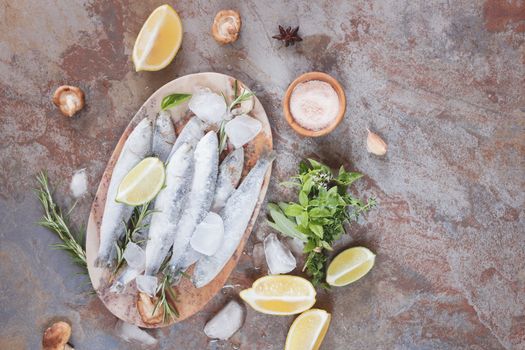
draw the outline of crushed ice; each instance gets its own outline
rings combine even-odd
[[[136,277],[136,282],[138,290],[149,295],[151,297],[155,296],[157,288],[158,282],[157,276],[140,275]]]
[[[202,89],[193,94],[188,104],[189,109],[201,120],[208,124],[217,125],[221,122],[227,113],[227,106],[224,97],[211,91],[208,89]]]
[[[214,254],[221,245],[224,237],[224,224],[222,218],[217,213],[210,212],[200,224],[196,228],[190,242],[192,248],[199,253],[210,256]]]
[[[242,327],[244,320],[244,309],[237,301],[232,300],[215,315],[211,320],[207,322],[204,328],[205,334],[210,338],[225,340],[229,338]]]
[[[265,238],[264,243],[264,249],[267,263],[269,270],[271,274],[278,274],[287,273],[295,269],[296,265],[296,259],[287,247],[282,243],[280,241],[274,233],[271,233]]]
[[[115,332],[117,336],[124,340],[128,342],[134,342],[139,343],[146,346],[152,346],[157,344],[158,340],[145,331],[134,325],[129,324],[119,320],[115,327]]]
[[[247,115],[239,115],[227,123],[225,127],[225,131],[230,141],[236,149],[249,142],[254,138],[255,138],[262,128],[262,123],[258,120],[251,117]]]
[[[140,246],[133,242],[129,242],[126,246],[124,251],[123,256],[129,266],[134,269],[139,270],[144,269],[145,263],[145,252]]]

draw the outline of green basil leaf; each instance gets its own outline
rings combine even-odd
[[[316,248],[316,245],[314,241],[310,240],[306,243],[306,244],[304,248],[304,252],[307,253],[311,252],[312,251]]]
[[[311,231],[320,238],[322,239],[324,233],[323,226],[314,224],[309,224],[309,226],[308,226]]]
[[[188,100],[192,96],[191,94],[187,94],[175,93],[176,94],[171,94],[164,97],[161,102],[161,109],[164,110],[174,107]]]
[[[304,211],[301,215],[296,217],[298,225],[299,225],[305,228],[308,228],[309,219],[308,212]]]
[[[309,201],[309,205],[313,207],[320,206],[320,201],[318,199],[314,199]]]
[[[309,199],[308,201],[308,196],[304,191],[300,191],[299,194],[299,204],[300,202],[301,206],[306,207],[308,205]]]
[[[308,160],[313,168],[314,169],[319,169],[323,167],[323,165],[315,160],[313,159],[308,158]]]
[[[330,188],[327,193],[329,197],[330,196],[334,196],[338,195],[338,190],[337,186],[334,186]]]
[[[304,208],[298,204],[294,203],[288,206],[285,211],[285,214],[289,216],[296,217],[300,215],[304,212]]]
[[[314,207],[316,208],[312,208],[309,212],[309,215],[312,217],[317,218],[330,217],[332,214],[329,209],[321,207]]]
[[[310,176],[304,183],[302,187],[302,191],[304,191],[307,195],[310,194],[311,190],[313,186],[313,181]]]
[[[297,226],[296,229],[302,233],[307,236],[311,236],[312,234],[311,230],[308,228],[306,228],[302,226]]]

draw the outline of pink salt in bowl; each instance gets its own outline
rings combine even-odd
[[[346,97],[343,89],[339,82],[331,76],[325,73],[319,72],[307,72],[309,73],[302,74],[291,83],[286,91],[283,103],[284,116],[289,125],[300,135],[310,137],[318,137],[328,134],[334,130],[342,120],[344,116],[346,108]],[[333,119],[330,119],[329,123],[316,130],[308,128],[300,124],[298,120],[293,116],[290,105],[291,98],[294,91],[298,85],[310,81],[319,81],[327,83],[331,86],[337,95],[338,99],[338,109],[337,113]]]

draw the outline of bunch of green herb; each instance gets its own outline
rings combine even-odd
[[[83,246],[84,237],[81,232],[77,232],[70,228],[69,215],[74,206],[64,215],[60,208],[54,201],[52,191],[49,184],[47,176],[44,172],[40,172],[37,176],[37,181],[40,186],[36,189],[36,193],[44,211],[44,215],[38,223],[39,225],[48,229],[56,234],[62,242],[51,246],[65,251],[69,253],[74,263],[81,267],[87,272],[87,267],[85,250]]]
[[[354,172],[348,172],[341,166],[337,175],[334,175],[329,167],[314,160],[309,159],[300,163],[298,175],[293,177],[291,181],[282,184],[298,188],[298,202],[284,203],[270,203],[268,207],[271,220],[268,224],[283,235],[301,240],[305,243],[304,251],[307,255],[304,268],[314,284],[328,288],[325,279],[327,257],[324,250],[331,251],[333,243],[345,233],[344,224],[350,221],[358,219],[359,215],[367,211],[376,204],[375,199],[371,198],[366,203],[348,193],[348,187],[364,175]]]

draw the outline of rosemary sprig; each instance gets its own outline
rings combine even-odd
[[[51,246],[68,252],[72,258],[73,262],[87,271],[86,255],[83,245],[83,234],[80,232],[76,232],[71,229],[68,216],[69,212],[64,216],[61,210],[54,201],[51,189],[45,172],[40,172],[36,178],[40,187],[35,190],[38,198],[44,210],[44,216],[38,221],[38,225],[46,228],[55,233],[63,243],[56,243]]]
[[[159,285],[157,289],[157,300],[154,307],[152,312],[152,316],[154,315],[158,307],[161,307],[163,311],[163,319],[164,323],[170,322],[168,321],[174,318],[179,317],[178,309],[172,304],[176,299],[176,294],[172,287],[172,280],[168,274],[164,274],[162,281]]]
[[[229,106],[228,109],[229,112],[237,105],[248,100],[250,98],[255,95],[254,93],[245,89],[243,89],[242,93],[233,100]]]
[[[134,208],[133,213],[131,217],[129,225],[123,223],[126,227],[126,231],[123,237],[119,241],[115,243],[117,252],[117,263],[115,267],[114,273],[116,273],[123,263],[124,259],[124,251],[126,247],[129,242],[137,243],[141,242],[135,239],[135,235],[139,232],[147,228],[150,224],[145,219],[155,211],[148,208],[150,204],[149,202]]]

